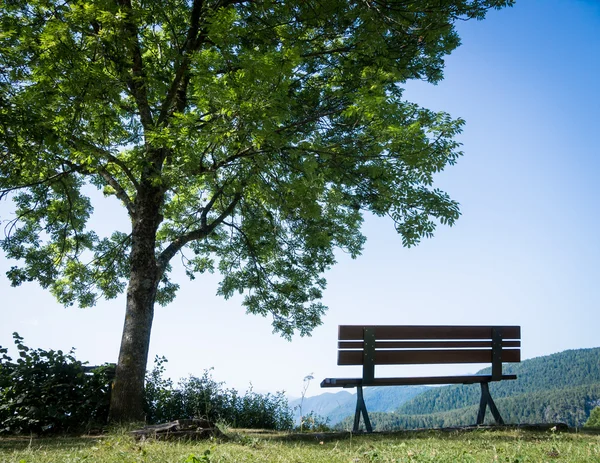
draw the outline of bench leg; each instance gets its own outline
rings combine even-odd
[[[357,386],[357,402],[354,421],[353,432],[355,433],[359,431],[360,417],[361,412],[365,423],[366,430],[370,433],[372,432],[372,428],[364,400],[363,395],[363,391],[362,386]]]
[[[504,425],[504,422],[493,400],[489,391],[489,384],[485,382],[480,383],[481,387],[481,394],[480,405],[477,420],[477,424],[479,425],[483,424],[485,416],[486,411],[486,407],[489,406],[491,412],[495,420],[496,424],[500,425]]]

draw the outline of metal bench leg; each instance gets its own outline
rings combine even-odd
[[[489,385],[486,381],[481,383],[481,394],[480,405],[477,420],[477,424],[479,425],[483,424],[485,416],[486,411],[486,407],[489,406],[491,412],[495,420],[496,424],[500,425],[504,425],[504,422],[493,400],[489,391]]]
[[[357,402],[354,421],[353,432],[355,433],[359,431],[360,417],[361,412],[365,423],[366,430],[370,433],[372,432],[372,428],[371,424],[366,407],[363,396],[363,391],[362,386],[357,386]]]

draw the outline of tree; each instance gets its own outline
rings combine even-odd
[[[60,0],[2,0],[0,35],[0,194],[14,200],[16,215],[5,218],[5,236],[1,244],[7,257],[23,262],[6,273],[13,285],[35,280],[65,305],[92,306],[100,296],[110,299],[127,289],[125,322],[111,404],[111,419],[121,421],[143,419],[142,394],[155,301],[163,306],[173,300],[178,286],[169,279],[171,259],[180,253],[189,276],[217,269],[224,275],[218,292],[226,298],[240,291],[249,314],[272,315],[274,330],[289,338],[296,331],[305,336],[321,321],[325,308],[319,301],[326,283],[321,274],[335,263],[334,250],[340,248],[357,257],[364,241],[360,228],[364,212],[390,216],[406,247],[432,235],[437,223],[452,225],[459,215],[458,204],[433,185],[433,175],[460,157],[459,145],[454,138],[464,123],[444,113],[435,113],[403,99],[402,85],[410,79],[441,81],[445,56],[460,44],[453,23],[465,19],[482,19],[489,9],[511,5],[513,0],[313,0],[293,1],[245,0]],[[90,184],[117,198],[130,216],[131,228],[102,238],[85,226],[93,210],[85,187]]]
[[[599,427],[600,429],[600,406],[596,406],[591,412],[589,417],[585,424],[584,423],[584,427]]]

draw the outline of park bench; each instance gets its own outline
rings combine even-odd
[[[92,374],[94,370],[101,368],[103,368],[104,369],[107,376],[111,381],[114,379],[116,372],[116,364],[111,363],[111,364],[100,365],[92,366],[85,365],[82,367],[84,374]]]
[[[373,431],[363,397],[363,386],[443,385],[450,384],[472,384],[479,383],[481,387],[481,396],[477,424],[483,424],[488,405],[497,424],[505,424],[490,394],[489,383],[493,381],[512,380],[518,378],[513,374],[502,374],[502,364],[509,362],[520,362],[520,326],[374,326],[340,325],[338,335],[338,365],[362,365],[362,378],[326,378],[321,383],[321,387],[332,387],[357,388],[357,401],[353,432],[358,432],[361,413],[368,433]],[[399,365],[458,364],[464,363],[491,363],[491,374],[446,376],[376,378],[375,373],[375,365]]]

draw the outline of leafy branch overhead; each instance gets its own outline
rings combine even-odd
[[[100,295],[111,299],[123,291],[139,261],[135,242],[155,256],[150,272],[161,282],[155,299],[164,305],[172,300],[178,286],[169,280],[170,262],[179,253],[191,279],[195,274],[218,269],[224,275],[218,292],[227,297],[243,292],[248,312],[273,316],[275,330],[289,337],[296,329],[303,335],[319,324],[324,308],[320,301],[325,284],[322,273],[334,264],[336,247],[358,256],[365,239],[360,232],[364,212],[390,216],[406,247],[432,235],[437,223],[452,225],[459,215],[458,204],[433,186],[434,175],[461,156],[456,138],[464,122],[420,107],[403,99],[402,85],[411,78],[437,83],[443,76],[443,57],[460,44],[452,23],[460,19],[483,18],[488,9],[511,5],[511,0],[405,1],[401,0],[261,1],[224,0],[164,1],[101,0],[72,2],[2,0],[0,23],[0,196],[13,198],[17,215],[4,219],[6,236],[1,243],[7,257],[24,262],[7,273],[14,286],[35,279],[65,304],[93,305]],[[121,201],[131,221],[131,230],[117,230],[109,237],[100,237],[86,226],[93,210],[85,185],[92,185]]]

